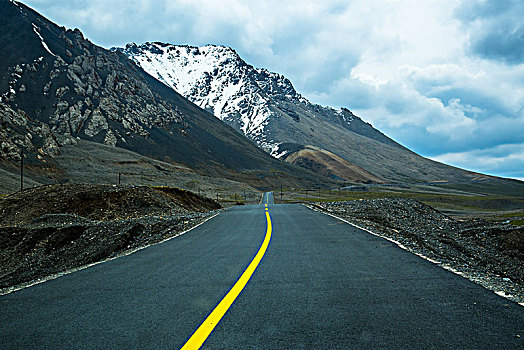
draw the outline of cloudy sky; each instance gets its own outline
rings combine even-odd
[[[524,0],[390,0],[256,1],[229,0],[26,0],[24,2],[58,24],[71,28],[78,27],[93,42],[104,47],[122,46],[129,42],[162,41],[177,44],[204,45],[209,43],[231,46],[250,64],[284,74],[292,81],[299,92],[314,102],[335,107],[347,107],[386,134],[421,155],[468,169],[490,174],[524,179]]]

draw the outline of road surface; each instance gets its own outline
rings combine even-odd
[[[274,204],[274,199],[273,192],[265,192],[262,197],[262,204]]]
[[[502,298],[467,280],[403,250],[387,241],[357,229],[336,219],[298,205],[273,205],[270,193],[260,205],[238,206],[224,212],[184,235],[127,256],[0,297],[0,342],[2,349],[34,348],[136,348],[172,349],[181,348],[225,296],[254,259],[268,233],[268,219],[273,230],[267,249],[246,285],[204,343],[203,348],[317,349],[378,348],[524,348],[524,307]]]

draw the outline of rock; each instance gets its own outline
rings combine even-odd
[[[0,145],[0,158],[12,161],[20,161],[20,147],[29,152],[34,152],[35,148],[40,156],[56,156],[60,154],[58,145],[48,125],[40,122],[30,120],[25,113],[19,111],[15,111],[5,104],[0,103],[0,123],[5,126],[10,127],[15,126],[19,133],[6,132],[10,129],[0,128],[0,138],[2,141]]]
[[[69,107],[69,103],[67,101],[63,100],[62,100],[57,103],[56,110],[61,113],[65,112],[68,108]]]
[[[99,133],[104,130],[108,130],[108,124],[106,119],[98,107],[91,113],[91,118],[87,126],[84,131],[85,134],[90,137],[93,137]]]
[[[55,69],[51,71],[49,77],[51,78],[49,79],[54,79],[60,75],[61,71],[59,69]]]
[[[68,78],[75,84],[75,88],[77,86],[84,88],[85,87],[85,83],[83,81],[77,73],[78,72],[81,76],[82,72],[82,71],[80,67],[76,66],[72,64],[68,66],[67,73]]]
[[[65,66],[68,64],[59,56],[57,56],[54,62],[54,67],[56,68]],[[71,57],[70,55],[69,57]]]
[[[60,87],[56,90],[55,94],[58,99],[62,98],[64,94],[68,91],[69,91],[69,87],[67,86],[63,86],[65,87]]]
[[[44,86],[43,91],[44,95],[48,95],[50,89],[52,85],[52,82],[50,81]]]
[[[57,142],[52,135],[50,135],[45,139],[44,144],[41,148],[38,149],[38,151],[41,155],[45,155],[53,157],[59,156],[61,154],[58,143]]]
[[[114,147],[117,143],[117,139],[111,129],[109,129],[106,133],[105,139],[104,140],[104,144],[109,145]]]
[[[113,99],[107,97],[103,97],[105,98],[100,99],[99,107],[102,109],[109,118],[109,119],[116,120],[115,115],[116,117],[119,113],[119,107],[118,107]]]
[[[77,140],[69,135],[57,135],[56,138],[57,142],[59,145],[60,146],[66,146],[70,145],[75,146],[78,144]]]
[[[74,133],[79,133],[84,123],[89,116],[89,113],[82,113],[83,102],[81,101],[77,101],[77,104],[69,108],[69,119],[71,127]]]
[[[23,70],[19,64],[17,64],[14,69],[14,72],[21,76],[23,72]]]

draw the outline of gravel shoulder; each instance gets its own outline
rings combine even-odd
[[[174,188],[164,188],[100,185],[68,185],[44,186],[28,189],[0,199],[0,295],[21,286],[69,270],[119,256],[178,235],[202,222],[219,211],[221,207],[218,203],[190,192]]]
[[[409,251],[435,261],[444,268],[451,270],[515,302],[524,303],[524,228],[506,224],[492,223],[481,219],[458,221],[414,199],[389,198],[387,199],[359,200],[355,201],[316,203],[312,206],[316,209],[345,219],[350,222],[399,243]]]

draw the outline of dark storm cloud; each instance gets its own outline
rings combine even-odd
[[[520,64],[524,62],[524,27],[520,25],[516,27],[508,24],[492,24],[482,29],[485,31],[478,34],[480,35],[471,42],[471,48],[473,52],[485,58],[501,60],[509,64]]]
[[[488,0],[486,1],[470,1],[464,2],[456,9],[456,15],[468,29],[470,37],[469,49],[472,53],[484,58],[502,61],[508,64],[520,64],[524,62],[524,26],[522,20],[524,13],[524,2],[519,0]]]

